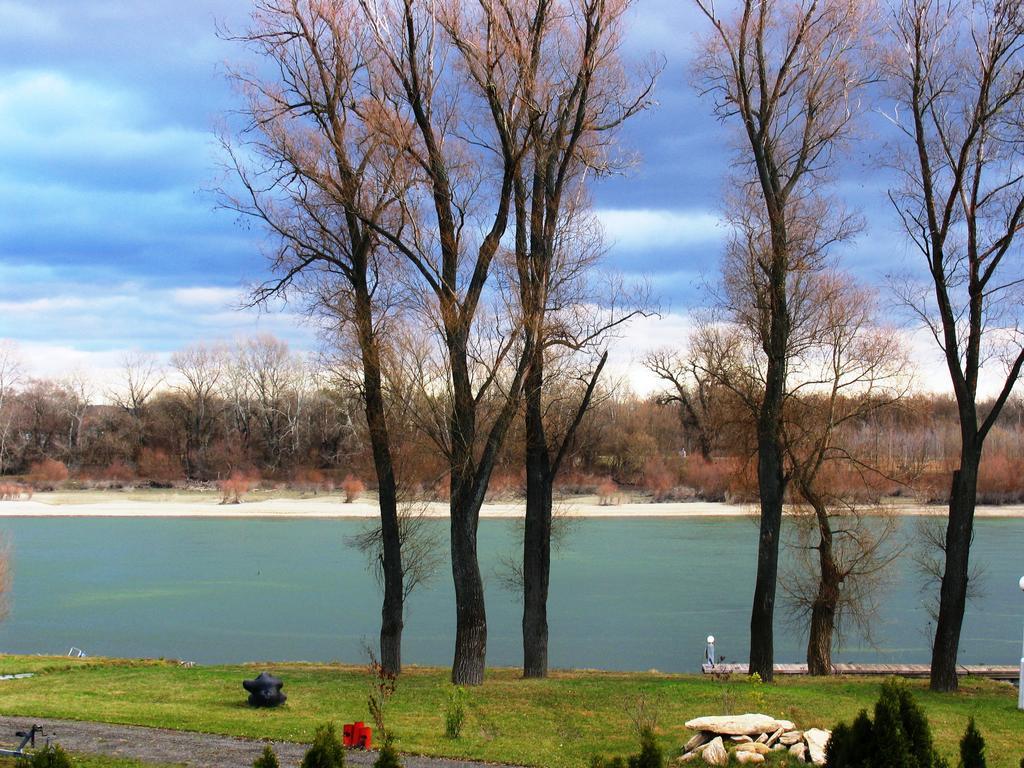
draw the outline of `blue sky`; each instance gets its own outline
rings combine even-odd
[[[96,371],[113,368],[127,349],[165,353],[189,343],[227,339],[256,331],[276,333],[302,349],[314,347],[315,338],[296,313],[285,311],[261,315],[236,310],[246,285],[265,276],[261,232],[243,228],[205,192],[218,176],[213,128],[237,102],[223,75],[223,62],[237,61],[244,52],[215,36],[217,21],[238,29],[246,23],[247,3],[235,0],[117,2],[113,0],[0,0],[0,336],[16,340],[31,370],[46,376],[76,368]],[[627,273],[647,276],[667,313],[663,320],[645,322],[629,335],[668,344],[683,341],[686,309],[700,303],[701,274],[713,275],[724,234],[716,213],[729,158],[727,135],[689,85],[688,64],[696,30],[705,28],[688,4],[677,0],[638,0],[625,52],[636,59],[655,51],[667,61],[656,94],[660,106],[637,118],[625,131],[623,143],[641,153],[641,163],[627,177],[611,179],[594,189],[595,201],[612,242],[611,265]],[[868,217],[868,231],[844,256],[846,265],[866,280],[878,283],[886,267],[907,254],[884,196],[888,180],[871,166],[877,136],[858,145],[859,160],[850,162],[840,194]]]

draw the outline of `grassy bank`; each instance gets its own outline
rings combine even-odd
[[[861,708],[872,706],[878,692],[879,680],[848,678],[820,680],[788,679],[773,685],[753,684],[745,680],[718,681],[698,676],[564,671],[544,681],[524,681],[513,670],[491,670],[484,686],[467,691],[467,721],[461,738],[454,740],[444,737],[444,712],[450,688],[445,669],[410,669],[402,676],[387,713],[402,752],[520,763],[550,768],[585,766],[594,753],[629,751],[635,746],[630,716],[642,696],[648,711],[657,714],[659,740],[672,754],[691,735],[682,724],[694,716],[732,711],[761,711],[793,720],[800,727],[831,727],[839,719],[851,720]],[[252,666],[214,666],[186,669],[171,663],[11,656],[0,656],[0,673],[36,672],[35,678],[0,681],[0,710],[3,714],[102,721],[296,741],[309,740],[318,722],[369,720],[366,701],[370,681],[362,668],[289,663]],[[930,718],[939,748],[952,758],[968,718],[974,715],[988,743],[991,768],[1017,768],[1024,753],[1024,713],[1016,711],[1016,690],[1008,685],[982,680],[966,680],[959,695],[931,695],[922,681],[910,682]],[[266,667],[284,678],[288,704],[277,710],[253,710],[247,706],[240,682]]]

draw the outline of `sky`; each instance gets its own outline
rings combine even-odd
[[[146,0],[0,0],[0,338],[13,340],[32,375],[57,377],[75,370],[96,377],[111,376],[128,350],[165,354],[189,344],[227,340],[257,332],[279,335],[300,350],[314,350],[318,341],[296,306],[267,312],[240,309],[247,287],[266,277],[264,233],[241,225],[232,214],[217,209],[210,190],[220,176],[213,130],[239,102],[224,76],[225,64],[246,61],[244,50],[216,36],[217,24],[243,29],[249,8],[245,0]],[[638,369],[636,358],[646,347],[684,343],[689,310],[704,303],[703,281],[714,277],[725,234],[717,213],[730,160],[728,134],[690,84],[689,61],[703,23],[689,4],[678,0],[637,0],[623,53],[635,61],[655,52],[666,62],[655,93],[658,105],[626,125],[621,142],[639,154],[639,164],[624,176],[604,181],[594,188],[594,201],[610,242],[611,268],[649,281],[663,315],[634,324],[616,346],[614,364],[643,390],[653,385]],[[845,164],[839,195],[867,219],[865,234],[842,254],[843,265],[863,280],[880,285],[893,264],[911,258],[884,193],[889,183],[876,158],[884,137],[871,133],[885,121],[868,115],[866,136],[855,145],[856,157]],[[926,361],[926,379],[935,375],[934,355]]]

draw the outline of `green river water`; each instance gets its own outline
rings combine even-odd
[[[0,530],[14,554],[13,584],[8,618],[0,626],[0,652],[64,653],[74,645],[93,655],[178,658],[210,663],[268,660],[364,661],[363,643],[374,643],[379,621],[379,590],[363,556],[344,542],[367,524],[358,520],[137,518],[0,518]],[[550,598],[551,662],[554,667],[629,670],[696,671],[700,665],[706,634],[714,634],[726,660],[746,660],[749,610],[755,566],[756,525],[747,518],[682,519],[586,519],[576,522],[553,560]],[[1024,519],[978,520],[972,558],[981,567],[981,591],[968,608],[961,647],[961,663],[1016,664],[1020,658],[1024,597],[1016,584],[1024,571]],[[909,553],[901,556],[883,592],[872,644],[851,635],[835,655],[836,662],[928,662],[930,625],[921,578]],[[519,532],[511,521],[482,520],[479,555],[487,583],[488,665],[512,666],[520,664],[520,603],[498,578],[499,562],[514,553]],[[408,606],[403,655],[407,663],[445,665],[451,662],[455,615],[450,570],[446,563],[432,582],[413,593]],[[776,618],[776,661],[802,662],[804,634],[780,605]],[[446,542],[447,520],[431,521]]]

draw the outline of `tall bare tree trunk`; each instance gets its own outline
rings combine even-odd
[[[967,597],[970,547],[972,541],[978,473],[982,451],[974,449],[974,441],[964,435],[959,469],[953,473],[946,538],[944,571],[941,584],[939,611],[932,653],[930,687],[935,691],[950,692],[958,689],[957,657]]]
[[[760,499],[760,523],[755,588],[750,623],[750,641],[749,672],[760,676],[767,683],[773,679],[774,663],[773,625],[778,570],[779,544],[785,483],[783,475],[781,451],[776,441],[765,439],[759,440],[758,461],[758,475]]]
[[[779,550],[783,505],[786,487],[781,429],[783,404],[786,388],[786,366],[789,349],[789,320],[786,296],[786,279],[785,246],[773,244],[773,268],[769,289],[772,293],[769,337],[763,341],[768,360],[765,391],[758,417],[757,435],[758,445],[758,483],[760,502],[760,523],[756,580],[750,623],[749,673],[758,674],[765,683],[773,680],[774,670],[773,624],[777,585]]]
[[[712,440],[710,435],[705,429],[701,429],[698,434],[698,447],[703,461],[708,462],[712,462]]]
[[[381,666],[393,675],[401,672],[401,646],[404,621],[404,579],[397,505],[397,486],[388,428],[386,419],[379,348],[373,325],[372,304],[365,269],[354,271],[355,318],[362,359],[363,371],[365,411],[378,486],[378,500],[381,523],[382,547],[382,564],[384,595],[381,614],[380,645]]]
[[[818,547],[819,557],[819,584],[817,593],[811,607],[811,615],[807,651],[807,661],[809,674],[816,676],[832,675],[832,660],[831,653],[840,593],[841,576],[837,567],[833,553],[833,539],[827,511],[821,504],[815,506],[815,513],[818,520],[820,540]]]
[[[547,601],[549,588],[553,484],[553,476],[546,434],[543,421],[542,390],[544,378],[542,354],[538,354],[527,375],[525,393],[526,415],[526,506],[523,563],[524,603],[522,625],[524,657],[523,666],[524,677],[532,678],[546,677],[548,668],[548,642]]]
[[[487,637],[487,623],[483,584],[477,554],[477,528],[479,505],[475,505],[471,497],[472,487],[453,476],[450,510],[451,558],[456,601],[456,637],[451,681],[456,685],[481,685],[484,679]]]
[[[456,637],[451,681],[456,685],[481,685],[484,679],[487,637],[487,624],[483,583],[478,561],[477,544],[479,513],[487,483],[490,473],[486,455],[477,464],[473,454],[476,426],[476,409],[468,368],[468,334],[450,326],[447,330],[447,343],[452,372],[453,398],[449,429],[451,443],[449,461],[451,476],[450,511],[450,535],[452,570],[456,601]]]
[[[835,604],[828,595],[821,594],[812,607],[807,652],[808,673],[813,676],[827,676],[832,674],[832,665],[831,652],[833,639],[836,611]],[[822,588],[826,586],[823,581]]]

